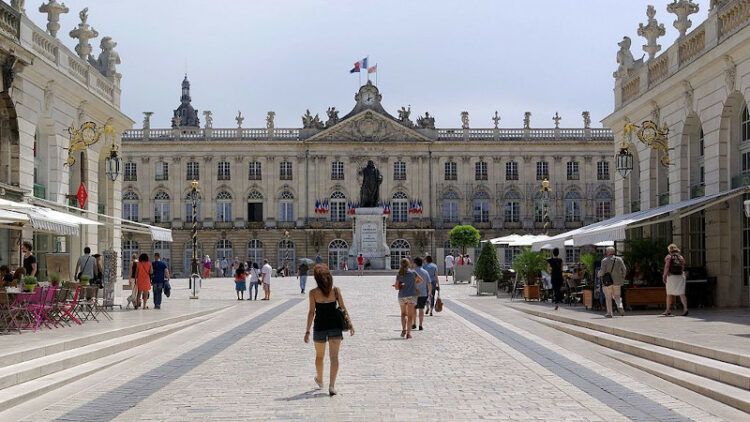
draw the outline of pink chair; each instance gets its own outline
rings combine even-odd
[[[75,313],[77,306],[78,308],[81,288],[79,284],[75,288],[72,299],[64,302],[59,305],[57,311],[58,316],[58,321],[65,322],[72,321],[79,325],[83,324],[78,318]]]
[[[37,286],[32,294],[27,295],[24,305],[26,312],[29,317],[29,322],[25,329],[32,329],[35,333],[43,321],[43,310],[46,297],[46,291],[49,289],[42,288]]]
[[[51,322],[56,328],[59,324],[53,319],[51,314],[55,303],[55,299],[59,289],[56,285],[51,287],[46,288],[42,294],[42,299],[41,303],[31,305],[39,316],[41,322],[48,328],[52,328],[49,323]]]

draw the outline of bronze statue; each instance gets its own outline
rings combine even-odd
[[[379,196],[379,187],[383,179],[379,171],[374,165],[373,161],[369,160],[367,165],[361,172],[363,179],[360,196],[360,206],[366,208],[378,206]]]

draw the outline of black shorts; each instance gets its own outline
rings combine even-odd
[[[330,339],[343,339],[343,333],[341,329],[328,329],[324,330],[313,330],[313,342],[326,342]]]
[[[419,296],[417,299],[416,309],[424,309],[426,305],[428,298],[428,296]]]

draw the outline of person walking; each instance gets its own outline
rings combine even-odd
[[[37,260],[33,253],[33,248],[32,243],[28,241],[24,241],[21,247],[21,251],[23,255],[22,266],[24,268],[26,276],[30,276],[37,277]]]
[[[203,273],[202,278],[207,279],[211,276],[210,275],[212,267],[212,262],[209,256],[210,255],[205,255],[203,262]]]
[[[671,310],[675,297],[679,296],[683,307],[682,317],[689,315],[687,299],[685,292],[686,284],[686,278],[684,272],[685,260],[681,253],[679,248],[674,244],[668,245],[668,253],[664,260],[663,281],[666,286],[666,309],[662,316],[671,316]]]
[[[100,254],[94,254],[91,256],[95,259],[94,275],[91,281],[91,285],[95,285],[101,289],[103,289],[103,256]]]
[[[553,299],[555,306],[555,310],[558,310],[562,297],[561,289],[564,282],[563,273],[563,263],[561,258],[559,258],[559,248],[554,248],[552,252],[553,257],[547,259],[548,267],[547,272],[550,274],[553,292]]]
[[[134,309],[137,309],[138,288],[136,280],[138,257],[136,254],[132,254],[131,259],[129,273],[129,284],[131,292],[131,295],[127,297],[127,301],[126,308],[132,303]]]
[[[270,300],[270,288],[272,269],[266,258],[263,266],[261,270],[261,279],[263,286],[264,294],[264,298],[260,300]]]
[[[315,258],[315,263],[317,264],[321,264],[322,262],[322,258],[320,254],[318,253]]]
[[[254,262],[250,268],[249,272],[250,276],[250,280],[247,300],[257,300],[258,293],[260,281],[260,271],[258,263]],[[254,289],[254,295],[252,294]]]
[[[606,257],[601,260],[601,267],[598,274],[601,278],[604,292],[607,312],[605,318],[612,318],[612,299],[616,301],[620,316],[624,316],[624,310],[621,297],[621,289],[627,270],[622,258],[615,255],[615,248],[610,246],[606,248]]]
[[[75,276],[75,280],[78,280],[80,282],[81,277],[86,277],[90,282],[94,277],[94,271],[96,263],[96,259],[91,256],[91,249],[87,245],[84,249],[84,254],[80,256],[76,264],[75,270],[74,272]]]
[[[228,260],[225,256],[220,260],[219,265],[221,273],[221,277],[227,277],[227,272],[229,268],[230,265]]]
[[[323,388],[323,373],[326,342],[329,344],[330,373],[329,382],[329,395],[333,396],[337,394],[335,386],[339,365],[339,353],[341,342],[343,338],[343,329],[337,306],[342,310],[349,326],[350,337],[354,335],[355,331],[350,319],[340,290],[333,286],[333,279],[328,267],[322,264],[316,264],[313,270],[314,278],[318,286],[309,292],[309,305],[304,343],[309,343],[311,325],[313,329],[313,340],[316,352],[315,364],[316,368],[316,375],[313,380],[319,388]]]
[[[153,276],[152,267],[148,255],[143,252],[139,257],[138,262],[136,265],[136,283],[138,287],[138,296],[136,299],[136,309],[141,305],[143,310],[148,309],[147,305],[150,293],[152,274]]]
[[[434,308],[436,292],[439,291],[439,284],[438,267],[433,261],[432,257],[428,254],[425,258],[426,263],[423,268],[426,270],[430,277],[431,291],[428,302],[429,310],[429,315],[433,317],[433,312]]]
[[[162,298],[165,286],[170,277],[170,273],[167,264],[161,260],[160,253],[156,252],[154,255],[154,262],[152,263],[153,279],[153,293],[154,309],[161,309]]]
[[[305,292],[307,276],[308,276],[309,267],[306,261],[303,261],[298,268],[298,272],[297,276],[298,278],[301,291],[301,294],[304,294]]]
[[[235,288],[237,296],[237,300],[244,300],[244,292],[246,289],[246,283],[247,273],[244,264],[240,263],[237,267],[234,274]]]
[[[358,276],[363,276],[363,272],[364,268],[365,260],[362,253],[360,253],[356,258],[358,270]]]
[[[411,264],[409,258],[402,258],[400,262],[400,268],[393,286],[398,290],[398,297],[400,309],[400,316],[402,329],[401,336],[411,340],[411,328],[415,319],[415,307],[417,303],[417,291],[416,287],[418,280],[417,273],[410,268]]]
[[[417,290],[418,295],[417,300],[416,309],[418,313],[419,326],[418,330],[423,330],[423,324],[426,305],[429,297],[432,293],[432,288],[431,279],[429,274],[422,266],[424,261],[419,257],[414,257],[415,271],[418,277]],[[416,329],[417,327],[414,322],[411,328]]]
[[[454,269],[455,259],[453,255],[452,254],[448,254],[445,258],[445,269],[446,283],[448,283],[448,277],[450,276],[454,276]]]

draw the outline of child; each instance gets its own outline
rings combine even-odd
[[[244,292],[246,289],[246,281],[247,273],[245,269],[244,264],[240,264],[237,269],[235,273],[235,285],[237,297],[237,300],[244,300]]]

